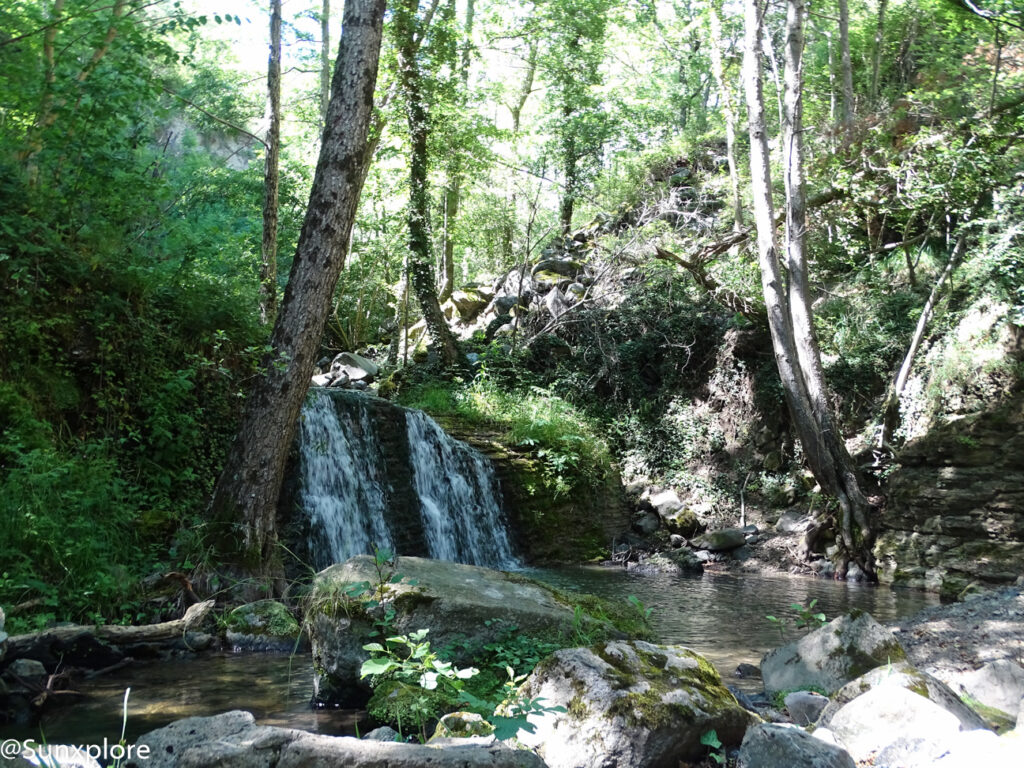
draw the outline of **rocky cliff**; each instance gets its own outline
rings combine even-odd
[[[1012,583],[1024,570],[1024,391],[1019,389],[994,410],[966,415],[931,429],[926,435],[908,443],[897,457],[898,467],[888,481],[888,503],[876,549],[880,577],[883,582],[926,588],[954,596],[971,583]]]

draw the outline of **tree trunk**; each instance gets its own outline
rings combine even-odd
[[[888,447],[891,436],[900,423],[899,402],[913,366],[913,362],[924,336],[925,331],[933,313],[940,294],[946,283],[962,259],[966,248],[966,235],[961,234],[958,239],[943,271],[936,282],[922,311],[910,344],[903,361],[890,387],[884,404],[877,445],[879,450],[884,450]]]
[[[717,9],[713,6],[708,9],[711,35],[711,54],[712,70],[719,89],[726,132],[727,158],[732,194],[733,220],[733,228],[736,233],[743,229],[743,212],[735,146],[736,141],[735,132],[736,117],[732,99],[732,90],[727,80],[722,55],[722,34],[721,21]]]
[[[515,101],[509,108],[512,116],[514,137],[519,134],[521,122],[521,113],[529,96],[532,92],[536,72],[539,46],[538,40],[535,36],[529,40],[526,67]]]
[[[330,77],[331,71],[330,48],[330,0],[322,0],[321,17],[321,56],[320,79],[320,131],[322,136],[325,125],[330,95]]]
[[[880,71],[881,58],[884,44],[884,23],[888,0],[879,0],[877,23],[874,41],[872,64],[872,71],[870,91],[870,97],[873,106],[879,95]]]
[[[394,10],[394,27],[398,52],[399,76],[404,97],[411,146],[410,167],[410,196],[407,214],[408,246],[410,255],[409,276],[429,335],[444,367],[454,365],[459,355],[455,339],[440,308],[435,282],[429,230],[428,151],[429,119],[422,90],[422,80],[416,56],[416,20],[417,0],[402,0],[401,5]]]
[[[438,301],[443,303],[450,297],[454,289],[454,229],[457,221],[461,200],[462,168],[462,148],[449,146],[449,161],[446,173],[448,182],[444,198],[444,219],[441,285],[438,294]],[[475,0],[467,0],[464,27],[464,45],[461,53],[460,72],[460,92],[458,96],[459,108],[464,108],[468,94],[468,85],[471,60],[471,40],[475,11]]]
[[[270,49],[268,64],[267,116],[268,120],[266,143],[260,283],[260,320],[265,324],[272,322],[276,311],[277,295],[277,240],[279,197],[279,163],[281,80],[281,0],[271,0]]]
[[[849,19],[848,0],[838,0],[839,10],[840,63],[841,67],[843,101],[842,118],[842,127],[847,131],[852,127],[854,116],[854,96],[852,76],[852,68],[849,38]]]
[[[802,133],[801,65],[803,42],[803,0],[788,0],[783,148],[787,198],[786,257],[787,284],[777,255],[767,137],[759,56],[761,28],[759,0],[745,0],[744,80],[750,118],[751,167],[759,259],[764,297],[775,357],[787,403],[810,469],[825,492],[838,498],[841,512],[840,531],[846,555],[857,561],[869,578],[874,575],[871,553],[872,537],[867,517],[867,503],[853,464],[832,416],[813,329],[806,261],[806,201],[804,191]],[[854,521],[861,535],[855,535]]]
[[[246,571],[267,577],[279,573],[280,561],[276,546],[276,509],[286,461],[317,355],[333,292],[345,260],[364,175],[365,148],[372,112],[385,4],[384,0],[349,0],[345,4],[342,36],[332,83],[332,97],[309,202],[284,297],[271,339],[271,351],[264,360],[265,374],[258,381],[246,404],[246,411],[216,487],[211,505],[212,519],[221,524],[220,539],[228,554]]]

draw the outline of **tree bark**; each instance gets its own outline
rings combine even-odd
[[[760,0],[745,0],[744,83],[750,118],[751,168],[755,217],[762,284],[774,352],[787,404],[808,465],[824,492],[837,497],[841,511],[840,532],[846,555],[856,560],[869,578],[875,574],[871,554],[872,536],[867,517],[867,501],[860,487],[859,479],[831,412],[813,328],[806,262],[806,200],[804,192],[802,130],[802,98],[803,0],[787,0],[786,64],[783,133],[784,166],[786,177],[786,260],[787,284],[779,261],[775,234],[768,146],[759,55],[761,30]],[[855,536],[854,521],[860,530]]]
[[[279,198],[279,169],[281,74],[281,0],[270,0],[270,49],[268,63],[267,109],[268,125],[266,143],[260,282],[260,318],[263,325],[272,322],[276,312],[277,296],[277,241]]]
[[[736,142],[735,129],[736,117],[732,97],[732,90],[726,78],[722,52],[723,43],[721,22],[717,8],[713,6],[708,9],[711,35],[711,56],[712,70],[718,86],[726,132],[727,158],[732,195],[733,221],[734,232],[740,232],[743,228],[743,211],[735,146]]]
[[[385,4],[384,0],[349,0],[345,4],[342,35],[332,83],[332,97],[309,202],[284,297],[264,363],[265,370],[248,399],[245,414],[216,487],[210,508],[214,521],[221,524],[220,539],[223,548],[246,572],[269,577],[279,573],[280,562],[277,550],[276,509],[287,457],[312,373],[333,293],[345,260],[364,175],[365,147],[372,114]]]
[[[398,52],[399,77],[404,98],[411,147],[409,176],[410,196],[407,212],[408,244],[410,256],[409,277],[424,319],[428,334],[444,367],[451,367],[459,357],[455,339],[440,308],[434,276],[429,224],[428,158],[429,118],[422,89],[422,78],[417,60],[416,12],[419,0],[401,0],[399,7],[395,9],[394,28]]]

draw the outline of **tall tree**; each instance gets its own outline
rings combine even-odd
[[[275,323],[263,374],[248,399],[243,419],[214,492],[211,510],[215,520],[224,524],[222,541],[246,571],[272,577],[279,568],[275,514],[288,453],[315,362],[334,289],[344,263],[363,181],[367,136],[372,115],[385,5],[384,0],[346,0],[343,17],[343,29],[332,84],[332,96],[310,198],[282,304]]]
[[[783,135],[786,206],[785,274],[778,255],[771,190],[771,176],[760,58],[762,27],[760,0],[745,0],[744,84],[749,113],[752,189],[761,281],[775,357],[789,411],[810,469],[825,492],[838,498],[840,512],[839,530],[846,557],[855,560],[870,578],[874,573],[871,551],[872,533],[868,518],[868,504],[855,469],[832,415],[813,327],[806,254],[806,201],[804,192],[802,102],[803,0],[787,0],[785,86]]]
[[[330,0],[322,0],[320,19],[321,29],[320,93],[320,128],[322,134],[326,121],[327,110],[329,105],[331,65],[330,52],[330,23],[331,9]]]
[[[743,208],[740,193],[740,185],[736,155],[736,138],[735,131],[736,117],[733,101],[732,87],[727,76],[723,58],[723,37],[721,20],[717,4],[712,4],[708,10],[711,39],[711,55],[712,69],[718,88],[726,132],[727,160],[731,185],[734,231],[739,232],[743,227]]]
[[[263,215],[260,281],[260,318],[264,324],[272,322],[276,310],[277,296],[277,254],[279,199],[279,168],[281,89],[281,0],[270,0],[270,35],[267,86],[267,114],[268,126],[265,144],[266,151],[265,160]]]
[[[884,45],[885,17],[888,0],[879,0],[876,28],[874,38],[872,54],[872,66],[870,92],[870,97],[872,104],[877,100],[879,93],[881,58]]]
[[[428,148],[430,128],[430,117],[424,91],[424,80],[417,54],[420,50],[419,41],[423,35],[417,16],[418,0],[400,0],[394,11],[393,31],[398,57],[398,75],[403,96],[410,142],[409,177],[409,202],[407,210],[409,261],[409,279],[421,310],[429,336],[444,366],[452,366],[458,358],[458,350],[455,339],[440,308],[434,276],[430,231],[428,174],[429,168]]]
[[[609,0],[563,0],[546,4],[542,11],[549,41],[543,57],[545,75],[550,84],[549,99],[552,116],[556,161],[562,176],[562,191],[559,215],[562,233],[570,233],[576,201],[599,167],[600,155],[608,134],[607,116],[602,109],[596,90],[600,83],[609,5]]]

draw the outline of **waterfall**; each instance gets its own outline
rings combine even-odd
[[[498,482],[489,460],[466,444],[449,437],[428,415],[355,393],[313,389],[300,416],[299,447],[301,481],[298,502],[309,521],[309,547],[314,566],[320,568],[372,550],[372,544],[403,554],[499,568],[517,567],[502,505]]]
[[[331,562],[341,562],[356,554],[369,553],[373,544],[393,550],[393,542],[385,522],[386,502],[384,465],[377,452],[369,413],[366,408],[338,409],[331,397],[316,392],[307,399],[300,418],[300,450],[304,467],[300,503],[309,517],[311,533],[310,548],[318,567],[325,566],[323,555]]]
[[[514,566],[515,562],[502,511],[498,482],[489,461],[481,454],[466,444],[451,438],[423,412],[409,410],[406,417],[416,490],[420,501],[423,528],[432,558],[481,565]]]

